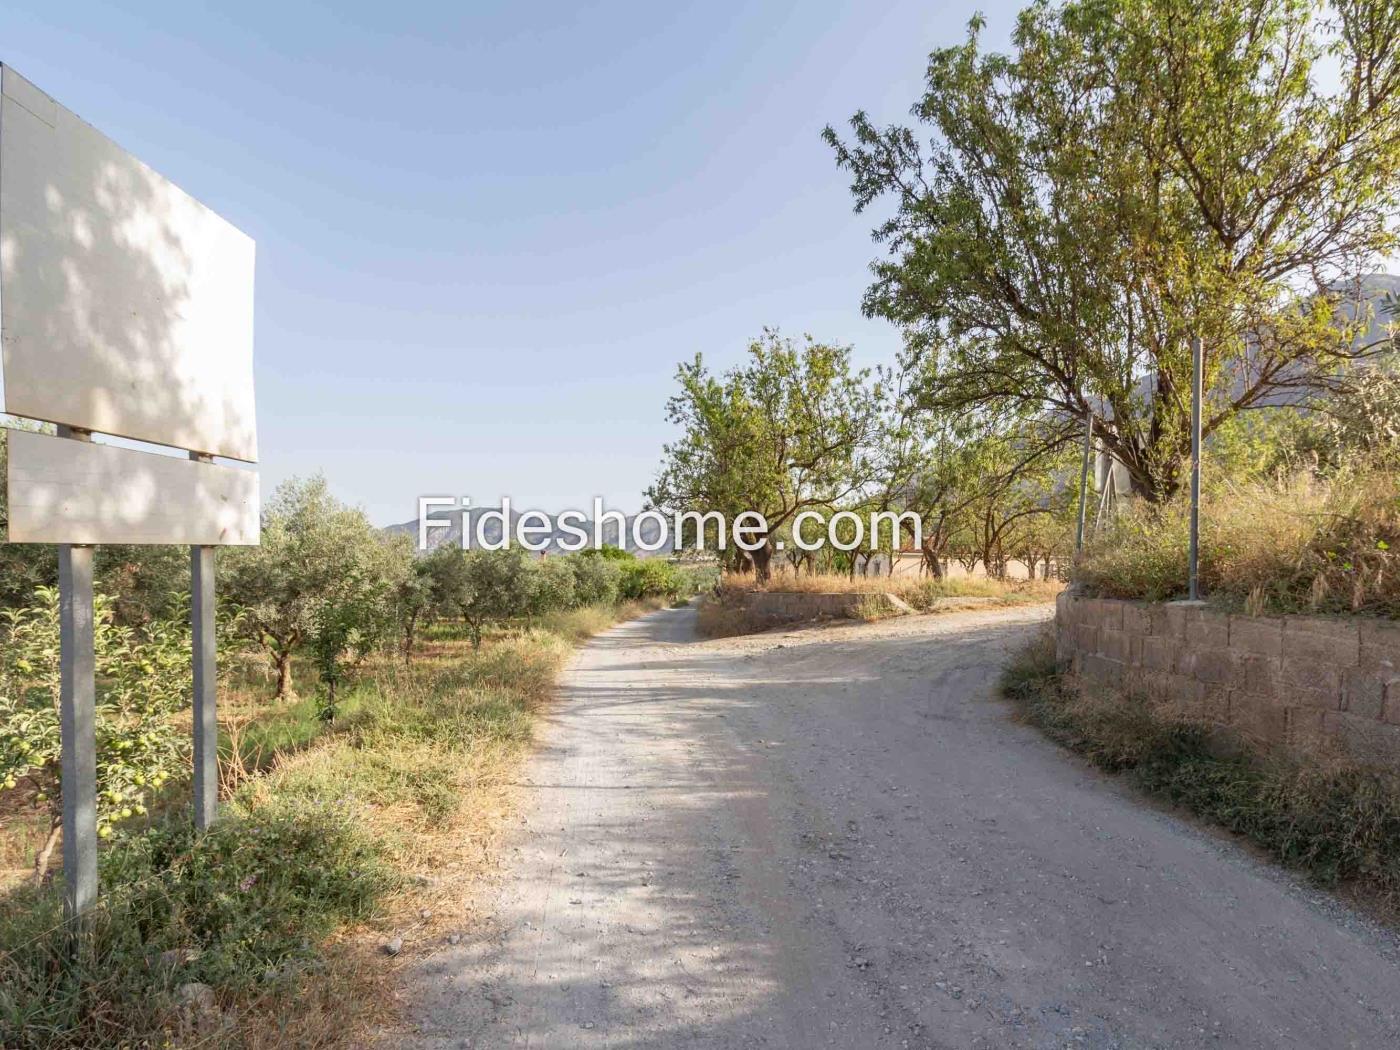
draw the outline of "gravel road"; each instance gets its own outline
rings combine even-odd
[[[488,889],[484,927],[409,970],[408,993],[421,1047],[993,1048],[1108,1047],[1394,1048],[1400,1045],[1400,942],[1216,835],[1153,807],[1014,721],[994,689],[999,667],[1050,615],[1036,607],[927,617],[696,642],[693,609],[663,611],[614,629],[579,651],[528,766],[524,814],[506,842],[501,878]]]

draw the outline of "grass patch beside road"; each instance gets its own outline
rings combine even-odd
[[[1280,862],[1326,885],[1351,884],[1392,919],[1400,912],[1400,776],[1326,756],[1263,755],[1237,747],[1225,747],[1202,726],[1173,715],[1170,710],[1142,696],[1070,687],[1056,668],[1053,641],[1047,633],[1008,666],[1002,680],[1003,692],[1017,703],[1027,720],[1102,770],[1122,774],[1146,793],[1184,808],[1250,840]]]
[[[906,576],[797,575],[777,573],[764,585],[758,586],[751,576],[725,575],[714,592],[703,599],[698,610],[698,628],[703,637],[716,638],[742,635],[770,629],[771,622],[751,616],[745,608],[745,597],[755,592],[813,594],[861,594],[869,597],[858,604],[856,617],[871,622],[891,615],[894,609],[879,596],[892,595],[917,612],[956,611],[959,607],[1023,605],[1051,601],[1064,585],[1058,580],[999,580],[979,577],[941,578]]]
[[[477,652],[464,631],[438,627],[409,664],[388,653],[367,663],[332,724],[319,720],[311,698],[271,706],[250,689],[235,689],[225,705],[224,806],[220,822],[203,837],[189,829],[186,789],[176,788],[144,829],[118,839],[101,853],[102,896],[86,936],[73,948],[62,924],[61,872],[45,887],[20,886],[0,901],[0,1046],[30,1049],[127,1046],[315,1047],[342,1045],[393,1019],[391,961],[380,947],[396,939],[403,955],[436,943],[467,921],[471,889],[511,806],[512,782],[532,735],[534,722],[574,644],[659,601],[562,611],[488,637]]]
[[[1010,604],[1052,600],[1064,585],[1058,581],[999,580],[982,577],[941,578],[907,575],[850,576],[835,574],[813,575],[777,573],[763,586],[756,585],[752,576],[728,574],[722,578],[718,589],[720,597],[757,590],[786,593],[870,593],[893,594],[917,609],[931,607],[938,599],[957,597],[987,597]]]

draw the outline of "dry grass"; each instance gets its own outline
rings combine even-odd
[[[1004,581],[975,577],[944,579],[916,576],[888,576],[800,575],[776,573],[765,586],[758,587],[751,576],[725,575],[712,595],[702,601],[698,611],[698,631],[706,638],[722,638],[754,633],[771,628],[771,621],[752,616],[745,608],[745,597],[757,591],[772,593],[824,593],[859,594],[868,596],[857,605],[856,618],[872,622],[897,613],[893,606],[879,598],[890,594],[918,612],[949,611],[981,605],[1014,605],[1051,601],[1064,585],[1058,581]]]
[[[518,771],[532,738],[534,722],[574,644],[657,602],[552,614],[535,627],[505,630],[485,639],[479,652],[453,629],[436,630],[410,665],[389,654],[367,661],[332,725],[319,720],[313,698],[274,703],[255,661],[238,672],[220,700],[229,731],[221,750],[226,816],[206,840],[189,841],[183,790],[172,790],[168,825],[154,817],[149,848],[140,837],[105,853],[102,933],[82,970],[49,967],[28,945],[51,940],[57,895],[26,888],[12,895],[10,917],[0,921],[0,1046],[91,1047],[111,1045],[114,1033],[130,1046],[334,1047],[397,1039],[394,972],[473,922],[472,898],[513,808]],[[272,827],[313,845],[274,856],[295,867],[276,872],[276,861],[257,860],[248,892],[226,858],[254,857]],[[220,1015],[194,1026],[173,1002],[179,981],[201,980],[214,986]],[[149,971],[148,952],[187,944],[203,948],[202,958],[179,975]],[[251,940],[203,939],[200,908],[215,907],[246,926]],[[267,979],[282,957],[263,959],[255,945],[267,935],[302,959],[292,976]],[[292,878],[273,912],[256,898],[288,872]],[[403,950],[391,960],[380,948],[390,936],[402,936]],[[153,879],[169,881],[170,890],[154,896],[139,887]],[[165,863],[172,848],[186,873],[167,877]],[[19,856],[25,843],[16,836],[4,847]],[[301,925],[272,929],[284,914]],[[55,1003],[56,980],[72,998]],[[322,813],[329,822],[326,835],[315,830]]]
[[[716,594],[723,600],[757,590],[785,593],[842,593],[893,594],[916,609],[930,608],[938,599],[967,597],[988,598],[1011,604],[1052,600],[1064,585],[1058,580],[999,580],[982,577],[939,578],[909,575],[883,576],[807,575],[775,573],[768,583],[759,588],[750,576],[728,574],[721,578]]]
[[[1394,471],[1355,469],[1324,480],[1305,472],[1276,482],[1219,483],[1204,495],[1201,513],[1201,585],[1211,599],[1256,613],[1271,612],[1366,613],[1400,618],[1400,478]],[[1185,594],[1188,508],[1184,498],[1160,508],[1136,506],[1123,513],[1087,550],[1075,569],[1075,577],[1092,595],[1165,601]]]

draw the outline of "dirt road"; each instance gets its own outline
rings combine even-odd
[[[422,1047],[847,1047],[1144,1047],[1400,1047],[1400,957],[1395,939],[1217,837],[1150,806],[1012,720],[993,690],[1000,664],[1049,614],[1041,608],[908,619],[710,642],[694,642],[692,610],[665,611],[613,630],[579,652],[528,771],[528,801],[489,902],[489,927],[417,966],[411,986]]]

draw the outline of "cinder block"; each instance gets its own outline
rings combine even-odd
[[[1343,675],[1342,692],[1342,710],[1361,717],[1380,719],[1383,714],[1386,686],[1386,682],[1377,675],[1358,667],[1346,669]]]
[[[1309,661],[1329,664],[1339,669],[1359,665],[1360,631],[1356,623],[1333,621],[1318,617],[1291,617],[1284,618],[1283,637],[1283,653],[1299,662]]]
[[[1121,684],[1124,680],[1126,668],[1122,662],[1114,660],[1095,654],[1084,654],[1081,658],[1079,667],[1081,672],[1085,677],[1101,683],[1110,684]]]
[[[1153,628],[1152,619],[1149,609],[1146,605],[1138,603],[1123,603],[1122,612],[1123,631],[1138,635],[1146,635],[1151,633]]]
[[[1301,707],[1286,707],[1286,740],[1289,745],[1298,749],[1316,749],[1324,746],[1328,738],[1325,720],[1329,712],[1313,708]]]
[[[1176,664],[1182,643],[1174,637],[1165,637],[1153,634],[1143,636],[1139,642],[1138,661],[1145,670],[1170,673],[1176,671]]]
[[[1192,718],[1200,717],[1204,703],[1206,686],[1192,678],[1177,674],[1153,672],[1144,672],[1150,695],[1177,713]]]
[[[1226,648],[1193,647],[1189,642],[1177,658],[1177,671],[1204,683],[1229,684],[1235,680],[1235,662],[1231,652]]]
[[[1400,625],[1391,621],[1384,621],[1362,618],[1358,620],[1360,650],[1359,663],[1362,668],[1377,673],[1383,677],[1400,677]]]
[[[1333,691],[1310,688],[1306,686],[1281,682],[1279,688],[1278,694],[1279,701],[1289,706],[1303,707],[1324,710],[1339,710],[1341,703],[1340,689]]]
[[[1056,631],[1056,664],[1064,664],[1069,662],[1074,654],[1074,647],[1068,630],[1061,628]]]
[[[1150,609],[1153,635],[1184,640],[1186,633],[1186,608],[1168,604],[1157,604]]]
[[[1099,651],[1103,656],[1127,664],[1135,663],[1132,643],[1135,639],[1123,630],[1105,628],[1099,631],[1098,637]]]
[[[1324,731],[1352,757],[1362,761],[1381,765],[1400,772],[1400,727],[1371,719],[1363,718],[1344,712],[1324,712]]]
[[[1400,725],[1400,679],[1392,679],[1386,683],[1383,716],[1383,720],[1389,724]]]
[[[1185,637],[1189,645],[1211,646],[1224,648],[1229,643],[1229,616],[1224,613],[1202,608],[1186,608]]]
[[[1231,648],[1240,651],[1276,657],[1281,655],[1283,648],[1283,621],[1279,618],[1231,616],[1229,620],[1229,643]]]
[[[1102,628],[1116,630],[1122,630],[1124,602],[1112,599],[1092,599],[1087,610],[1092,616],[1095,623]]]
[[[1324,661],[1306,653],[1296,653],[1287,649],[1280,661],[1280,690],[1286,698],[1290,692],[1300,689],[1323,694],[1334,700],[1326,706],[1340,708],[1341,680],[1342,666]]]
[[[1233,686],[1249,693],[1272,696],[1277,695],[1280,677],[1280,662],[1277,657],[1265,655],[1255,652],[1238,650],[1232,647],[1230,651],[1233,669],[1230,681]]]
[[[1273,746],[1284,743],[1287,738],[1287,716],[1285,708],[1264,698],[1234,691],[1230,699],[1229,724],[1241,735],[1251,742],[1266,746]]]
[[[1077,623],[1073,629],[1073,635],[1075,646],[1080,654],[1096,654],[1099,650],[1099,627],[1086,623]]]

